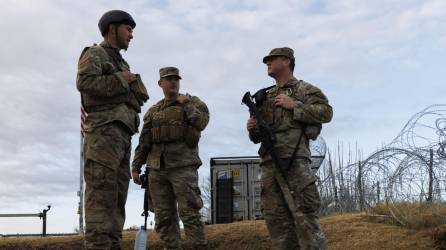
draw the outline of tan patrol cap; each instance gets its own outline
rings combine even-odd
[[[164,67],[160,69],[159,68],[160,79],[164,77],[171,76],[178,76],[180,80],[181,79],[182,79],[180,75],[179,74],[179,69],[175,67]]]
[[[294,52],[293,49],[287,47],[283,47],[281,48],[275,48],[270,51],[269,55],[265,56],[263,59],[263,63],[267,63],[265,62],[272,57],[280,56],[284,56],[288,58],[293,61],[295,60],[294,56]]]

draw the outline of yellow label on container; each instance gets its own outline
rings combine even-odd
[[[240,170],[241,169],[233,169],[232,172],[233,179],[234,178],[240,177],[240,173],[241,175]]]

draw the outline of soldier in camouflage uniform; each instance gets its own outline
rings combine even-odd
[[[198,144],[201,132],[207,126],[209,119],[209,112],[207,106],[197,97],[179,93],[180,76],[177,67],[167,67],[159,69],[160,76],[159,85],[163,90],[164,98],[150,108],[144,117],[144,124],[132,164],[132,176],[136,184],[141,184],[139,177],[142,165],[146,164],[150,168],[149,179],[149,188],[155,212],[156,231],[159,233],[166,249],[182,249],[180,242],[180,232],[178,223],[177,206],[180,217],[184,225],[184,229],[187,241],[194,245],[194,249],[201,249],[206,247],[207,243],[204,232],[204,228],[199,211],[203,205],[198,184],[198,168],[202,163],[199,157]]]
[[[262,174],[261,181],[262,186],[261,195],[262,212],[266,222],[268,231],[272,241],[273,249],[289,250],[294,249],[323,249],[325,244],[325,238],[319,223],[317,212],[320,206],[320,197],[315,183],[316,177],[310,170],[310,160],[309,139],[315,139],[320,132],[321,124],[329,122],[332,117],[332,108],[328,103],[327,99],[320,89],[304,81],[296,79],[293,74],[295,60],[292,49],[286,47],[273,49],[268,56],[263,57],[263,62],[267,65],[268,75],[276,80],[276,84],[266,89],[266,96],[263,104],[259,109],[260,114],[273,130],[277,138],[275,146],[280,157],[286,162],[292,162],[284,170],[285,176],[299,210],[304,214],[305,222],[302,229],[310,231],[312,239],[307,239],[303,236],[297,234],[295,223],[284,199],[279,186],[275,179],[274,163],[263,144],[259,150]],[[250,117],[247,124],[250,139],[255,143],[259,143],[259,134],[255,119]],[[297,151],[293,155],[299,139],[303,132]]]
[[[133,37],[132,32],[136,25],[133,19],[128,13],[118,10],[114,10],[104,13],[99,22],[99,27],[104,40],[101,44],[85,48],[81,55],[78,65],[77,87],[81,94],[82,104],[88,115],[85,122],[85,152],[84,175],[86,184],[85,195],[85,214],[86,226],[85,245],[87,249],[120,249],[122,234],[125,218],[125,210],[130,174],[131,137],[136,132],[139,125],[138,115],[141,111],[141,107],[148,98],[146,89],[139,75],[131,73],[128,63],[123,59],[119,51],[127,49],[130,41]]]

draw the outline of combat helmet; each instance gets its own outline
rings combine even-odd
[[[122,24],[126,24],[130,25],[133,29],[135,28],[136,24],[134,20],[131,15],[124,11],[120,10],[112,10],[103,14],[98,23],[99,29],[103,37],[106,33],[109,25],[115,23]]]

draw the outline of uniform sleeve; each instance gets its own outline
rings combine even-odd
[[[316,87],[312,86],[308,86],[305,91],[305,97],[303,102],[297,101],[293,109],[293,118],[298,121],[306,123],[327,123],[331,121],[333,114],[332,107],[329,105],[328,100],[321,90]]]
[[[141,167],[146,163],[147,157],[152,145],[151,130],[152,124],[150,116],[150,109],[146,114],[144,118],[144,123],[139,139],[139,143],[136,147],[132,164],[132,170],[136,170],[136,171],[140,172]]]
[[[123,76],[121,71],[115,71],[113,65],[106,60],[104,54],[94,47],[92,47],[85,52],[81,57],[78,63],[77,88],[80,92],[98,96],[109,97],[129,92],[129,85]]]
[[[186,103],[184,107],[187,119],[190,125],[200,131],[204,130],[207,125],[209,121],[209,112],[208,108],[205,103],[201,101],[198,97],[192,97],[190,101]]]

